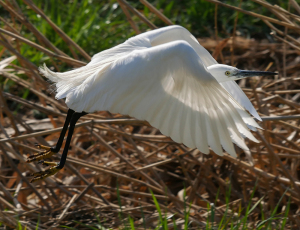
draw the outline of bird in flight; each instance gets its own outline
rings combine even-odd
[[[209,154],[209,146],[217,155],[223,155],[223,149],[236,158],[236,154],[233,143],[245,151],[249,151],[244,141],[245,136],[255,142],[259,142],[249,130],[256,131],[259,126],[250,114],[260,121],[261,119],[250,101],[235,81],[247,77],[256,76],[277,75],[273,72],[241,70],[234,67],[217,63],[205,48],[200,45],[195,37],[187,30],[180,26],[169,26],[140,34],[131,38],[119,45],[94,55],[91,60],[86,66],[63,73],[57,73],[49,70],[46,66],[40,67],[40,72],[56,85],[56,99],[64,98],[69,109],[66,120],[57,143],[55,147],[38,146],[43,152],[29,156],[27,162],[39,161],[47,166],[52,166],[50,169],[33,174],[32,182],[43,179],[54,174],[64,167],[75,124],[81,116],[98,111],[106,111],[128,115],[140,120],[146,120],[153,126],[159,129],[161,133],[172,138],[175,142],[182,143],[191,148],[198,148],[202,153]],[[59,151],[69,125],[69,130],[64,149],[59,163],[43,161]]]

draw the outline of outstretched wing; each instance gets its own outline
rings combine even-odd
[[[223,152],[221,146],[231,155],[236,156],[232,141],[243,149],[248,150],[240,133],[254,141],[257,141],[246,126],[234,105],[235,101],[230,99],[230,95],[226,92],[206,69],[194,49],[186,41],[176,41],[146,49],[135,51],[124,57],[120,58],[105,68],[86,79],[80,86],[72,88],[66,95],[66,103],[72,110],[91,112],[102,110],[106,110],[116,113],[127,114],[141,120],[147,120],[150,124],[159,129],[165,135],[169,136],[175,141],[186,145],[192,148],[196,147],[203,153],[209,153],[208,145],[216,153],[222,156]]]
[[[168,34],[171,34],[170,38],[176,38],[177,36],[186,41],[191,45],[200,57],[204,65],[207,67],[218,63],[211,55],[197,40],[188,30],[180,26],[169,26],[171,27],[167,27],[160,29],[165,31],[165,33],[161,32],[156,34],[161,34],[158,36],[164,37],[168,37]],[[261,121],[261,119],[256,110],[248,98],[235,81],[227,81],[229,82],[224,82],[220,83],[235,100],[246,109],[257,119]],[[159,40],[159,37],[156,37],[156,40]]]

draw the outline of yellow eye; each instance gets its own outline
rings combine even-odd
[[[226,70],[225,75],[229,76],[231,74],[229,73],[231,72],[227,71]]]

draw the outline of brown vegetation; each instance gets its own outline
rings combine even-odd
[[[288,216],[288,225],[292,228],[300,225],[299,213],[300,203],[300,128],[299,124],[300,98],[299,75],[300,69],[299,48],[300,16],[291,13],[277,6],[270,5],[265,1],[255,0],[265,7],[270,7],[277,19],[245,11],[235,6],[234,10],[260,18],[274,31],[273,35],[277,42],[271,44],[266,41],[250,40],[235,36],[225,40],[218,38],[199,38],[200,43],[209,50],[220,63],[243,66],[248,69],[255,69],[279,71],[278,77],[260,77],[244,80],[239,83],[257,109],[264,120],[259,124],[265,129],[253,134],[260,140],[259,144],[248,142],[253,158],[253,167],[244,153],[237,149],[238,155],[237,159],[226,154],[222,158],[213,153],[205,155],[196,150],[189,149],[160,134],[158,129],[150,127],[148,123],[120,115],[101,112],[83,117],[77,125],[72,140],[65,169],[44,181],[31,184],[29,174],[41,170],[40,164],[25,164],[26,156],[39,151],[33,144],[55,145],[66,115],[67,108],[63,101],[57,101],[47,90],[48,84],[40,75],[36,66],[20,53],[19,44],[23,42],[46,54],[51,58],[53,66],[57,67],[57,60],[69,64],[70,68],[85,65],[74,49],[88,62],[90,56],[54,24],[29,0],[24,0],[30,9],[34,10],[44,18],[64,40],[74,54],[73,58],[59,50],[27,20],[15,1],[0,1],[0,3],[11,15],[10,21],[0,18],[6,23],[0,30],[0,58],[7,50],[18,59],[20,66],[11,65],[0,70],[1,76],[14,82],[19,88],[27,88],[39,101],[30,101],[0,90],[1,107],[0,112],[0,222],[14,229],[18,226],[18,222],[29,229],[34,229],[40,217],[39,229],[46,229],[61,225],[76,226],[75,220],[87,224],[96,223],[98,214],[103,226],[115,228],[122,225],[119,215],[120,207],[118,203],[117,188],[119,188],[123,217],[132,216],[136,225],[143,226],[142,208],[147,228],[154,228],[157,224],[158,214],[149,189],[153,191],[162,209],[168,216],[173,215],[178,226],[184,222],[183,206],[185,202],[191,206],[189,219],[194,227],[204,227],[210,213],[207,209],[207,203],[216,203],[215,223],[219,223],[226,210],[226,191],[231,187],[228,216],[242,216],[249,202],[253,205],[263,197],[248,219],[248,228],[253,229],[262,218],[262,211],[267,219],[283,195],[277,213],[284,213],[290,200],[290,210]],[[141,32],[132,17],[137,17],[151,28],[157,28],[141,12],[132,7],[124,0],[118,0],[134,31]],[[39,44],[27,40],[20,32],[20,25],[34,34]],[[172,24],[161,12],[143,0],[153,13],[167,24]],[[12,101],[19,103],[24,114],[14,114],[8,106]],[[29,110],[36,110],[48,115],[44,120],[36,119]],[[26,73],[28,80],[24,80],[18,77],[18,73]],[[293,0],[290,5],[298,11],[300,6]],[[186,188],[187,198],[183,199],[184,188]],[[250,195],[257,186],[252,199]],[[208,0],[217,4],[221,3],[214,0]],[[169,227],[173,224],[172,218]],[[222,3],[222,7],[228,7]]]

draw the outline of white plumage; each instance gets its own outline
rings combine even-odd
[[[66,98],[66,105],[77,112],[92,112],[105,110],[115,113],[127,114],[141,120],[146,120],[153,126],[159,129],[164,135],[169,136],[176,142],[182,143],[191,148],[197,147],[203,153],[209,153],[209,145],[217,155],[223,155],[222,146],[231,156],[236,156],[233,144],[234,143],[244,150],[249,151],[242,137],[246,137],[253,141],[258,142],[246,126],[255,131],[259,126],[249,114],[246,109],[255,117],[260,120],[259,116],[249,100],[234,80],[240,78],[234,77],[238,70],[233,67],[218,64],[212,57],[185,28],[178,26],[170,26],[138,35],[115,47],[94,55],[90,63],[83,67],[63,73],[57,73],[50,71],[45,65],[39,69],[48,79],[55,83],[57,99]],[[229,71],[230,75],[226,76],[225,72]]]

